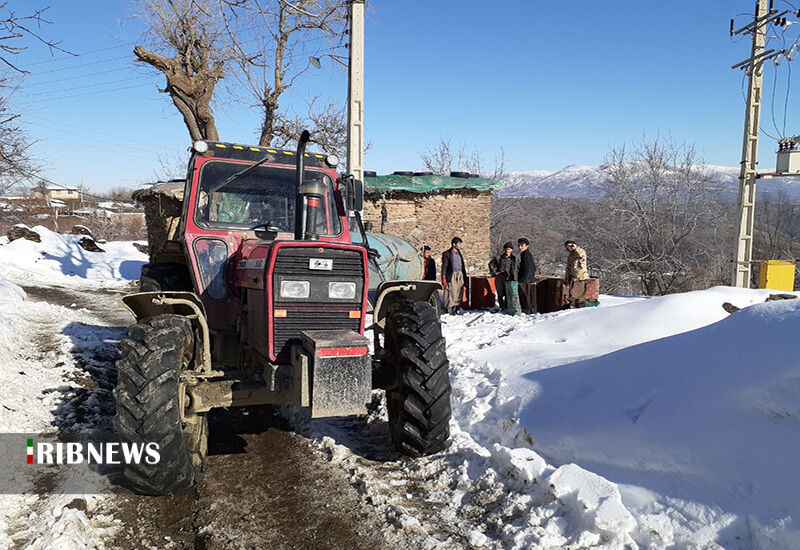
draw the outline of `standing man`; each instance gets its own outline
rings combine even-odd
[[[569,301],[570,307],[579,308],[585,307],[586,303],[586,283],[590,278],[588,274],[587,259],[586,251],[580,247],[573,241],[567,241],[563,244],[568,252],[566,271],[566,281],[569,286]]]
[[[489,263],[490,272],[495,278],[495,286],[501,311],[506,309],[506,299],[505,282],[516,280],[517,260],[513,253],[513,246],[511,242],[506,242],[503,246],[503,252]]]
[[[536,268],[535,262],[529,249],[530,241],[526,238],[520,238],[518,241],[518,247],[520,251],[520,255],[518,277],[520,299],[520,303],[523,313],[529,314],[536,312],[535,278]]]
[[[431,247],[427,245],[424,245],[423,250],[423,263],[424,273],[423,280],[429,280],[436,281],[436,265],[434,260],[431,255]]]
[[[447,312],[451,314],[456,314],[460,305],[467,274],[465,263],[461,251],[463,241],[458,237],[454,237],[451,241],[451,247],[442,254],[442,282],[445,292],[445,307]]]

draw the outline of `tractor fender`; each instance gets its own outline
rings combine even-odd
[[[199,367],[200,374],[212,375],[210,344],[210,333],[203,304],[198,296],[194,292],[172,291],[158,291],[156,292],[140,292],[127,295],[120,299],[120,305],[130,311],[139,323],[143,319],[163,314],[171,314],[184,316],[190,319],[197,328],[201,339],[202,351],[201,363]]]
[[[376,293],[376,300],[373,315],[373,324],[381,328],[384,328],[387,313],[391,305],[396,301],[400,299],[408,299],[414,301],[429,301],[432,295],[442,289],[442,285],[438,282],[428,280],[424,281],[420,280],[412,281],[386,281],[381,283],[378,287]]]

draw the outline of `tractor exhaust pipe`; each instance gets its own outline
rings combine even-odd
[[[295,235],[295,240],[317,240],[319,236],[316,230],[320,207],[325,193],[325,185],[318,180],[304,181],[304,166],[305,148],[309,138],[309,132],[304,130],[298,142],[297,157],[297,178],[298,190],[296,206]],[[302,225],[303,213],[305,213],[305,229],[303,232]]]
[[[304,177],[304,161],[305,149],[310,137],[309,131],[304,130],[299,137],[296,154],[296,167],[297,189],[295,212],[295,221],[294,236],[295,240],[301,240],[303,237],[303,218],[304,198],[302,193],[302,189]]]

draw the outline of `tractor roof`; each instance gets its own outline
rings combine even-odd
[[[205,141],[209,149],[203,153],[196,152],[199,156],[251,161],[258,161],[269,155],[268,163],[287,164],[296,164],[296,151],[266,147],[209,141]],[[317,153],[305,152],[306,166],[310,167],[333,168],[327,161],[327,155]]]

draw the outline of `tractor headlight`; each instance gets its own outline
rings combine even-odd
[[[330,282],[328,285],[328,297],[334,299],[355,299],[356,291],[356,282]]]
[[[280,297],[285,298],[298,298],[296,299],[308,298],[310,294],[310,281],[302,281],[282,280],[280,287]]]

